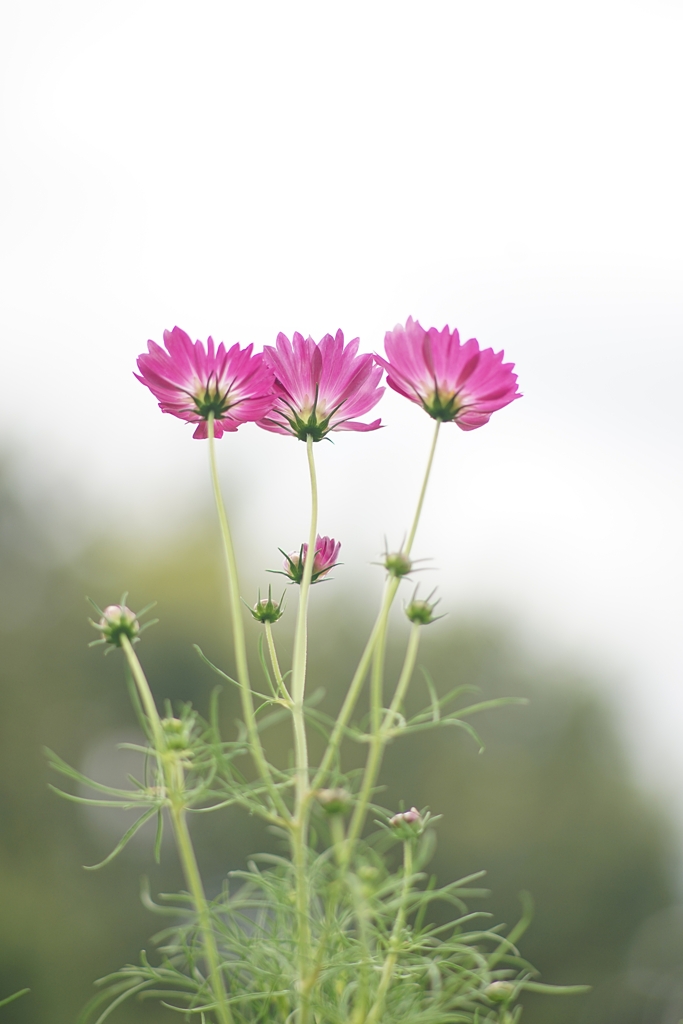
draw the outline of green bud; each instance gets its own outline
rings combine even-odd
[[[415,624],[420,625],[428,625],[435,621],[443,616],[435,616],[434,611],[439,601],[432,602],[434,590],[426,600],[417,599],[417,589],[411,601],[405,608],[405,613],[409,620]]]
[[[423,833],[425,823],[420,813],[417,808],[413,806],[407,811],[395,813],[389,820],[389,824],[396,832],[399,837],[404,840],[414,839]]]
[[[485,991],[485,995],[493,1002],[507,1003],[515,993],[515,986],[511,981],[499,980],[489,984]]]
[[[331,789],[321,789],[316,794],[318,800],[327,814],[334,815],[347,813],[351,805],[351,794],[346,790],[342,788],[333,788]]]
[[[279,603],[275,602],[272,598],[271,589],[269,586],[268,599],[262,599],[259,591],[259,599],[250,611],[253,617],[258,621],[262,623],[273,623],[283,616],[284,610],[283,604],[284,598],[284,594]]]
[[[156,602],[152,602],[136,613],[126,606],[127,593],[124,593],[119,604],[109,605],[103,611],[91,598],[87,599],[100,617],[98,622],[89,619],[90,623],[100,634],[100,639],[93,641],[89,646],[93,646],[103,644],[108,645],[105,654],[109,653],[110,647],[121,647],[124,636],[132,643],[136,643],[141,633],[149,626],[155,624],[158,620],[153,620],[141,625],[139,620],[153,607]]]
[[[190,743],[193,722],[186,719],[170,718],[164,718],[161,723],[169,750],[185,750],[189,747]]]
[[[112,605],[105,608],[98,623],[90,622],[94,627],[100,631],[105,642],[114,646],[121,647],[121,637],[125,636],[134,643],[141,629],[138,618],[134,612],[124,605]]]
[[[390,575],[399,578],[406,576],[412,571],[413,564],[410,558],[406,555],[400,552],[386,553],[384,565]]]

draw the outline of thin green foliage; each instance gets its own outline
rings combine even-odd
[[[531,900],[524,894],[521,920],[509,931],[467,904],[488,894],[479,884],[483,871],[441,886],[424,871],[434,850],[434,817],[428,809],[393,812],[376,804],[385,747],[412,734],[443,728],[460,730],[483,751],[482,740],[468,719],[482,712],[525,701],[510,696],[460,704],[476,687],[458,686],[440,696],[438,684],[422,669],[429,701],[417,712],[411,710],[409,697],[422,631],[434,621],[435,602],[413,600],[405,611],[412,625],[397,679],[387,679],[386,657],[391,607],[412,565],[411,555],[440,430],[438,418],[412,524],[401,551],[385,558],[387,579],[378,615],[337,715],[320,708],[324,690],[311,690],[308,679],[308,606],[311,588],[325,571],[315,572],[318,501],[313,435],[305,437],[311,492],[311,514],[306,555],[301,546],[295,579],[299,592],[291,668],[282,671],[272,629],[284,606],[260,601],[253,611],[265,628],[257,646],[265,693],[251,683],[234,545],[219,485],[212,411],[207,422],[211,476],[225,557],[236,670],[236,679],[195,648],[203,664],[240,693],[242,718],[231,741],[221,738],[218,688],[213,690],[207,722],[188,703],[174,710],[168,702],[163,720],[133,646],[139,639],[139,617],[127,607],[98,608],[103,643],[124,650],[128,688],[146,743],[130,745],[145,758],[141,780],[130,777],[131,789],[110,787],[86,777],[49,751],[50,765],[80,792],[55,789],[63,798],[86,804],[140,812],[136,820],[95,870],[113,861],[146,822],[156,816],[153,858],[161,858],[164,818],[170,820],[188,891],[153,900],[145,883],[141,894],[145,907],[171,920],[153,939],[154,952],[102,979],[79,1024],[102,1024],[130,999],[156,999],[171,1013],[206,1024],[517,1024],[523,992],[572,994],[586,989],[543,984],[516,946],[531,920]],[[232,805],[263,819],[282,842],[282,853],[254,856],[245,870],[232,872],[217,900],[207,901],[187,821],[194,814],[216,812]],[[291,726],[293,755],[286,767],[270,762],[263,739],[282,722]],[[362,746],[365,767],[345,772],[346,740]],[[308,732],[312,727],[325,739],[325,749],[317,768],[309,759]],[[436,905],[449,908],[450,923],[437,925]],[[357,710],[366,681],[370,692],[367,712]],[[376,827],[368,833],[368,818],[374,814]]]

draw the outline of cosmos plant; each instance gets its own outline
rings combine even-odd
[[[462,689],[441,694],[430,684],[430,702],[421,712],[409,714],[406,707],[424,629],[438,618],[433,592],[424,598],[415,587],[413,551],[442,423],[475,430],[519,396],[512,363],[471,339],[462,344],[457,331],[427,329],[411,319],[386,335],[384,355],[359,354],[359,339],[346,342],[341,331],[320,340],[279,334],[274,348],[195,342],[177,326],[138,358],[138,376],[165,412],[194,425],[194,437],[206,444],[226,570],[235,673],[206,662],[241,698],[242,725],[228,738],[221,737],[216,696],[206,721],[188,704],[159,712],[138,655],[146,625],[127,597],[95,610],[95,643],[122,654],[144,739],[146,776],[131,789],[114,789],[88,779],[52,753],[51,765],[79,790],[62,792],[70,800],[137,810],[138,819],[99,867],[105,866],[149,818],[157,821],[156,857],[160,857],[163,828],[170,823],[188,891],[171,899],[178,912],[171,926],[159,934],[154,952],[102,979],[81,1023],[104,1024],[129,998],[157,998],[167,1009],[169,1022],[180,1017],[206,1024],[447,1024],[514,1024],[520,1019],[524,992],[578,992],[584,988],[543,985],[516,946],[530,919],[528,906],[512,931],[489,926],[485,915],[468,912],[464,900],[480,898],[479,873],[440,887],[425,876],[436,820],[427,808],[380,808],[375,799],[386,745],[416,732],[450,726],[478,739],[468,718],[513,698],[461,706]],[[308,665],[308,614],[313,584],[329,581],[339,563],[340,540],[318,533],[318,489],[314,446],[334,431],[371,432],[380,427],[380,419],[363,419],[381,400],[385,370],[388,385],[435,420],[423,478],[403,543],[381,557],[385,581],[376,619],[367,631],[360,660],[334,716],[327,717],[311,704]],[[309,532],[281,550],[283,585],[295,607],[291,665],[282,665],[274,627],[285,617],[287,597],[259,596],[253,606],[241,598],[236,551],[219,484],[215,441],[249,423],[303,442],[310,483]],[[286,856],[252,858],[249,870],[234,872],[217,899],[207,899],[189,827],[193,812],[217,811],[230,805],[256,816],[283,838]],[[385,668],[390,611],[402,586],[407,633],[402,667],[395,678]],[[285,715],[291,726],[291,760],[284,767],[269,756],[269,728]],[[248,612],[263,629],[258,647],[262,679],[255,683],[248,660],[245,621]],[[311,727],[325,734],[325,750],[316,764],[308,753]],[[456,913],[449,925],[436,927],[430,908],[440,900]],[[345,769],[349,743],[366,752],[363,771]]]

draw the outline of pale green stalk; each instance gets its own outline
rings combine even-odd
[[[290,814],[274,783],[271,771],[264,754],[256,722],[247,659],[244,627],[240,597],[237,567],[234,547],[219,482],[215,454],[214,426],[213,413],[207,419],[211,478],[223,543],[227,574],[230,611],[238,681],[240,685],[241,701],[250,748],[259,774],[265,783],[274,804],[286,819]]]
[[[371,795],[377,779],[383,755],[398,709],[401,705],[413,673],[418,650],[421,626],[413,623],[399,680],[390,707],[386,710],[380,725],[376,724],[375,715],[381,715],[381,690],[383,663],[383,651],[381,658],[379,646],[374,660],[372,685],[373,691],[373,733],[370,743],[370,749],[362,784],[349,828],[346,858],[350,857],[353,844],[361,833]]]
[[[389,731],[398,711],[402,704],[414,670],[421,634],[422,625],[418,623],[413,623],[405,656],[404,663],[394,696],[384,718],[384,729]]]
[[[310,993],[314,978],[311,956],[311,936],[310,931],[308,877],[307,873],[309,772],[308,753],[304,711],[307,659],[307,635],[308,601],[312,578],[317,534],[318,496],[312,436],[307,436],[307,452],[311,491],[311,516],[308,543],[300,586],[299,603],[295,633],[291,682],[296,774],[294,819],[292,823],[292,848],[296,882],[296,897],[298,924],[298,944],[299,976],[298,997],[299,1007],[298,1024],[307,1024],[310,1013]]]
[[[155,748],[161,766],[163,755],[166,750],[166,739],[153,696],[144,672],[128,637],[124,633],[120,638],[122,647],[139,694],[142,705],[150,725]]]
[[[208,970],[208,981],[216,1003],[216,1012],[220,1024],[235,1024],[229,1006],[209,909],[201,879],[192,842],[187,826],[183,768],[179,762],[178,752],[168,750],[166,739],[157,708],[146,677],[129,639],[123,634],[121,643],[140,696],[143,707],[148,718],[169,804],[177,847],[186,882],[196,908]]]
[[[291,683],[292,691],[296,765],[296,803],[295,816],[299,816],[308,792],[308,754],[303,705],[304,704],[307,662],[307,642],[308,602],[313,571],[317,533],[318,502],[317,483],[313,450],[313,439],[309,434],[306,441],[311,490],[311,516],[307,549],[300,588],[293,654]]]
[[[283,699],[291,705],[292,701],[291,697],[287,689],[280,667],[276,649],[272,632],[272,624],[267,620],[264,624],[270,660],[277,684]]]
[[[436,419],[435,429],[429,455],[425,473],[413,521],[409,535],[403,550],[406,555],[410,554],[417,530],[425,498],[434,458],[440,429],[442,421]]]
[[[314,789],[320,786],[333,763],[343,739],[344,734],[358,699],[379,638],[385,641],[389,612],[395,598],[401,578],[391,577],[387,583],[381,607],[367,643],[332,731],[327,748],[313,782]],[[406,557],[410,555],[420,519],[435,454],[441,422],[437,420],[430,449],[426,468],[411,528],[405,545],[402,550]]]
[[[312,783],[314,789],[319,788],[333,763],[343,739],[345,732],[363,686],[372,657],[380,628],[394,600],[400,582],[398,578],[392,577],[387,583],[379,613],[350,685],[331,734],[326,751]]]
[[[413,870],[413,840],[404,842],[404,871],[402,891],[398,910],[389,944],[389,952],[383,966],[375,1000],[365,1020],[365,1024],[377,1024],[381,1019],[387,994],[398,958],[399,949],[401,942],[401,933],[405,925],[406,915],[406,906],[410,888]]]
[[[173,804],[171,811],[171,818],[173,823],[177,846],[183,868],[184,876],[197,911],[208,970],[208,978],[216,1003],[216,1011],[220,1024],[233,1024],[234,1019],[229,1007],[210,914],[192,842],[187,825],[185,806]]]

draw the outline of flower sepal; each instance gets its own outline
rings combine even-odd
[[[258,600],[254,606],[248,609],[255,620],[263,624],[268,623],[273,623],[279,620],[284,613],[284,592],[279,602],[273,601],[272,596],[271,587],[269,586],[267,598],[261,598],[260,590]]]
[[[394,831],[398,837],[405,841],[417,838],[423,833],[426,821],[429,815],[425,820],[416,807],[412,806],[409,810],[396,813],[389,819],[388,824],[392,831]]]
[[[168,717],[161,720],[161,724],[166,740],[167,748],[172,751],[189,753],[189,748],[191,744],[192,734],[196,716],[193,714],[184,718]]]
[[[328,789],[321,789],[317,791],[316,797],[327,815],[338,815],[345,814],[349,811],[352,801],[351,795],[346,789],[339,787]]]
[[[88,646],[92,647],[98,645],[105,644],[109,646],[105,653],[112,647],[121,647],[124,636],[132,643],[138,643],[141,634],[145,629],[159,621],[155,619],[141,625],[139,619],[157,604],[152,602],[136,613],[126,606],[127,593],[123,593],[120,604],[110,605],[102,609],[89,597],[88,602],[93,606],[100,617],[98,621],[88,620],[93,627],[101,633],[100,638],[91,642]]]
[[[334,568],[341,564],[336,559],[342,544],[329,537],[318,535],[317,539],[312,571],[311,582],[316,583],[323,579]],[[303,579],[306,555],[308,550],[308,545],[303,543],[298,552],[290,552],[289,554],[282,549],[278,549],[284,555],[285,559],[283,570],[267,570],[270,572],[284,575],[289,581],[300,585]]]
[[[417,599],[417,588],[412,599],[404,610],[407,617],[414,625],[428,625],[444,617],[444,615],[435,616],[434,611],[440,600],[432,602],[432,598],[435,592],[434,590],[426,599]]]

